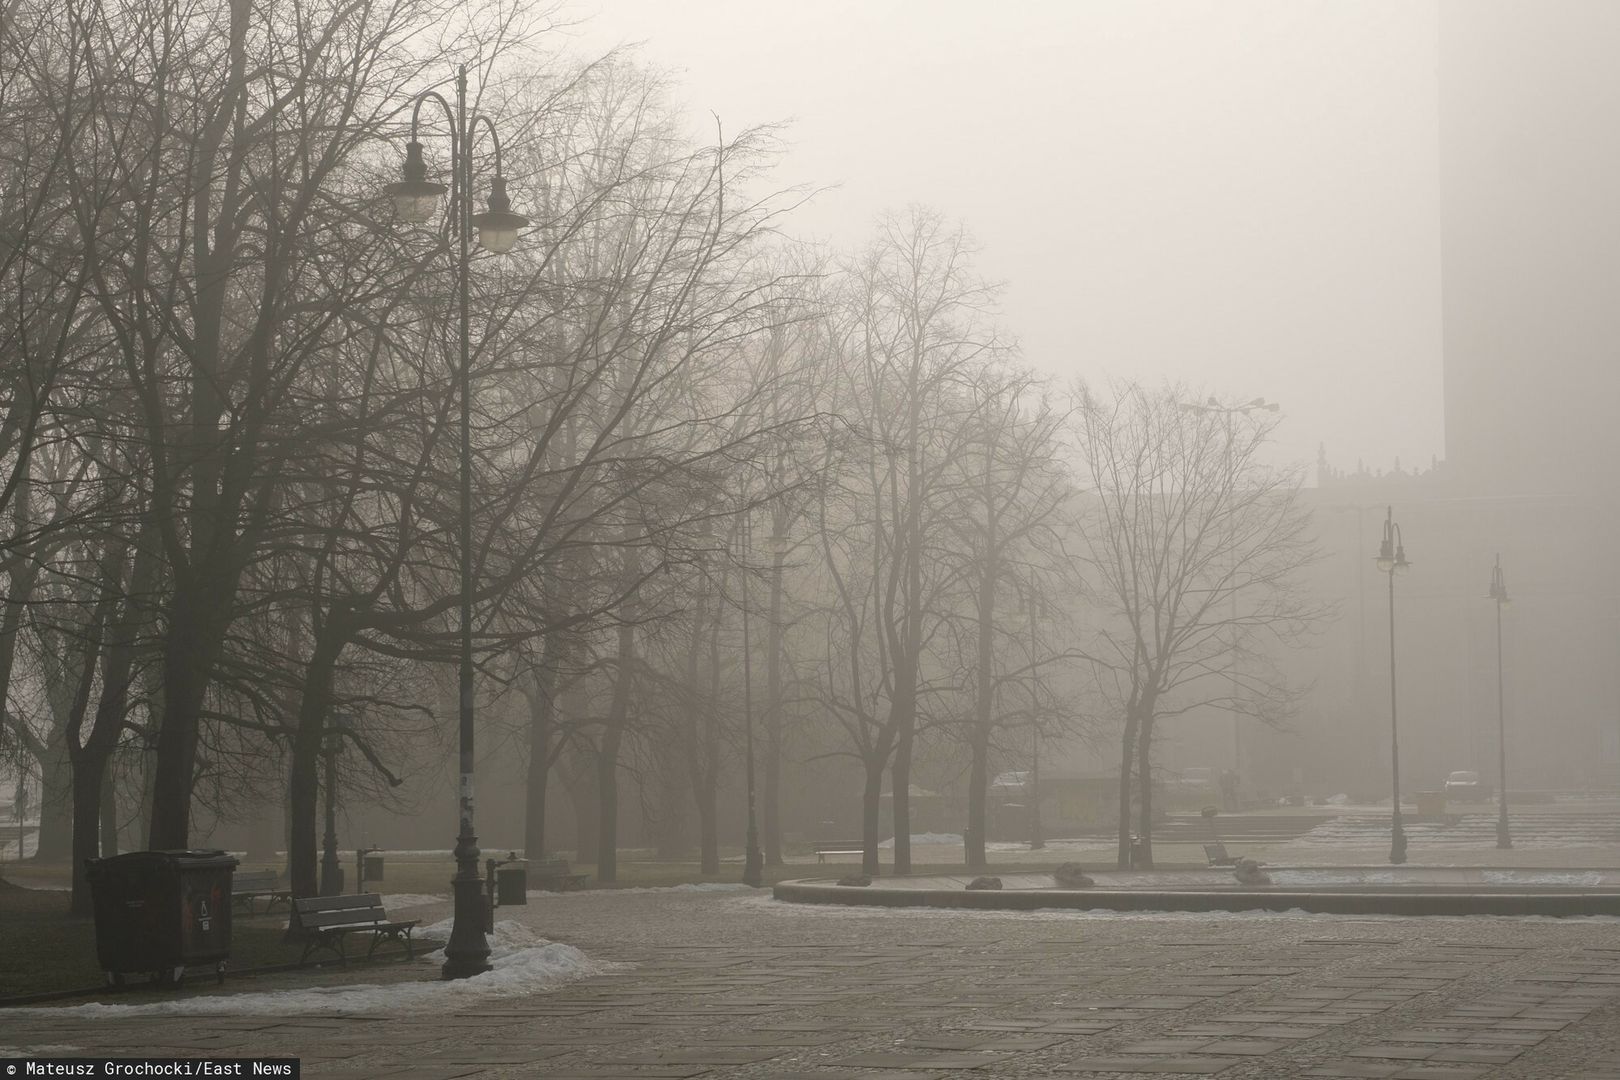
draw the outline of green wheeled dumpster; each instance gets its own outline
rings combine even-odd
[[[211,965],[221,980],[231,947],[232,875],[238,860],[219,850],[138,851],[87,862],[87,876],[93,896],[98,960],[111,985],[123,985],[125,975],[145,974],[161,985],[179,985],[188,967]]]
[[[527,881],[527,860],[509,860],[506,865],[500,866],[496,871],[497,895],[498,906],[526,905]]]

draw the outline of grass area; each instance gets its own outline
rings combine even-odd
[[[68,892],[0,886],[0,933],[7,944],[0,952],[0,997],[102,986],[105,980],[97,960],[93,919],[70,917]],[[283,943],[285,912],[271,916],[253,916],[238,912],[233,921],[231,967],[238,969],[298,961],[300,947]],[[212,982],[210,973],[193,972],[189,979]]]

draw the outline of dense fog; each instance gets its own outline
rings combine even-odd
[[[134,849],[229,848],[312,896],[329,812],[343,851],[448,852],[459,834],[491,853],[562,854],[611,885],[630,861],[680,861],[717,880],[835,848],[884,875],[940,863],[976,868],[1045,845],[1088,843],[1120,868],[1149,868],[1205,818],[1273,815],[1278,834],[1376,848],[1411,815],[1413,856],[1519,821],[1517,843],[1557,853],[1612,826],[1550,810],[1612,797],[1620,777],[1620,572],[1617,568],[1620,192],[1620,8],[1598,0],[1343,4],[845,5],[811,14],[720,3],[528,10],[500,5],[167,3],[13,3],[0,14],[0,808],[4,858],[72,863],[75,908],[87,910],[84,860]]]

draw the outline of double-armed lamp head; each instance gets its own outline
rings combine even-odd
[[[1246,403],[1229,407],[1222,405],[1216,397],[1210,396],[1205,403],[1187,402],[1178,403],[1179,408],[1185,412],[1197,414],[1247,414],[1252,411],[1259,410],[1275,413],[1281,409],[1277,402],[1269,402],[1263,397],[1258,397]]]
[[[1505,581],[1500,561],[1500,555],[1497,555],[1495,565],[1492,572],[1492,577],[1488,597],[1496,602],[1500,608],[1506,608],[1511,606],[1511,601],[1505,586]]]
[[[1394,522],[1391,508],[1386,519],[1383,538],[1375,562],[1380,572],[1406,574],[1409,570],[1411,565],[1406,557],[1399,525]]]
[[[428,222],[436,211],[439,198],[447,192],[446,185],[429,181],[421,143],[414,139],[407,143],[407,153],[401,181],[388,185],[386,192],[393,199],[397,215],[406,222],[419,225]],[[529,219],[512,211],[503,177],[498,174],[492,180],[488,211],[471,216],[472,225],[477,228],[479,244],[497,254],[509,252],[515,244],[520,230],[529,223]]]

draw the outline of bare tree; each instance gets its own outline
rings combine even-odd
[[[1063,413],[1052,407],[1039,383],[1027,373],[990,371],[964,389],[972,408],[967,426],[968,440],[956,464],[960,473],[956,511],[945,518],[963,553],[959,563],[965,587],[971,591],[973,655],[970,668],[973,703],[965,737],[970,751],[968,810],[963,843],[968,867],[984,867],[990,750],[1002,714],[1001,691],[1016,680],[1037,678],[1054,658],[1038,656],[1032,639],[1023,648],[1028,662],[1015,668],[1001,660],[1026,635],[1026,619],[999,617],[1002,598],[1021,593],[1043,551],[1053,550],[1052,529],[1069,492],[1068,476],[1060,460]]]
[[[1279,724],[1286,718],[1295,694],[1257,643],[1295,643],[1330,611],[1300,590],[1299,574],[1317,558],[1297,471],[1268,466],[1263,454],[1278,421],[1269,414],[1187,407],[1180,388],[1154,391],[1126,383],[1105,399],[1084,386],[1078,388],[1073,424],[1084,461],[1082,489],[1075,502],[1084,574],[1095,598],[1096,633],[1085,650],[1121,719],[1118,860],[1122,868],[1131,865],[1131,815],[1134,780],[1139,862],[1152,866],[1152,755],[1156,721],[1205,705]]]

